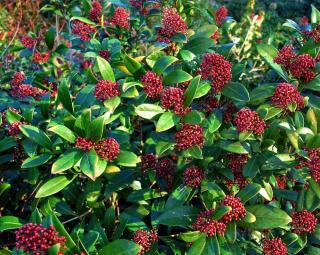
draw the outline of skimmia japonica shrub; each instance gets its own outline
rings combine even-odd
[[[215,254],[253,255],[320,254],[320,226],[318,222],[320,201],[320,12],[313,6],[310,20],[305,17],[299,21],[288,20],[284,25],[292,36],[278,49],[265,37],[260,43],[253,43],[254,34],[263,22],[263,16],[253,15],[241,26],[228,15],[228,10],[225,6],[204,11],[186,1],[84,1],[71,1],[70,5],[45,5],[43,11],[57,15],[56,26],[44,31],[39,29],[26,35],[19,35],[18,41],[8,47],[1,67],[0,116],[0,254],[47,254],[51,255],[100,254],[113,255],[174,254],[200,255]],[[247,29],[247,38],[236,38]]]

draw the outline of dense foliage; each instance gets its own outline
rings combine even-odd
[[[53,255],[100,254],[113,255],[172,254],[202,255],[255,254],[275,255],[296,254],[320,254],[320,226],[318,222],[320,201],[320,12],[312,5],[310,18],[302,17],[285,21],[281,29],[286,31],[285,35],[263,30],[265,13],[255,14],[249,3],[241,19],[234,20],[225,6],[216,8],[205,1],[154,1],[142,0],[120,1],[58,1],[49,1],[40,11],[55,21],[55,25],[46,29],[37,28],[6,43],[2,53],[0,103],[0,254],[46,254]]]

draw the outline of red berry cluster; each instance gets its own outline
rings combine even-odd
[[[316,44],[320,42],[320,25],[318,24],[314,29],[310,31],[306,31],[304,32],[306,36],[313,39]]]
[[[80,149],[84,151],[88,151],[92,149],[95,149],[96,153],[102,158],[108,161],[111,161],[117,158],[118,155],[120,150],[120,146],[118,142],[113,138],[107,138],[101,141],[97,142],[96,143],[86,138],[78,137],[75,144],[75,147]]]
[[[38,100],[39,100],[41,96],[42,96],[47,92],[45,91],[27,84],[22,84],[12,88],[12,90],[10,92],[11,96],[12,96],[19,99],[23,99],[26,97],[30,96]]]
[[[141,156],[141,169],[144,173],[147,170],[155,168],[157,163],[157,158],[155,154],[151,153],[148,153]]]
[[[15,72],[12,79],[11,84],[11,85],[15,87],[21,85],[24,80],[25,80],[25,76],[23,72]]]
[[[199,110],[203,112],[208,114],[212,112],[213,109],[219,108],[220,104],[218,99],[213,95],[210,94],[205,97],[201,99],[200,100],[198,104]]]
[[[140,9],[143,5],[144,0],[129,0],[130,5],[136,8],[136,9]]]
[[[16,247],[22,250],[27,253],[33,252],[34,255],[39,255],[43,254],[52,246],[56,244],[63,246],[66,241],[65,237],[59,236],[59,233],[54,230],[53,226],[46,228],[39,224],[34,224],[30,223],[21,227],[16,233]]]
[[[77,35],[79,36],[81,40],[86,41],[90,41],[91,37],[90,34],[94,32],[95,32],[95,28],[91,25],[78,20],[74,20],[72,23],[73,28],[72,33]]]
[[[242,173],[234,173],[234,177],[233,180],[226,178],[224,180],[225,185],[227,186],[230,191],[234,185],[238,186],[239,188],[243,188],[249,184],[249,181],[244,177]]]
[[[225,223],[231,222],[233,220],[238,221],[242,219],[246,214],[246,210],[240,198],[231,196],[229,196],[229,195],[225,197],[222,202],[222,205],[226,206],[230,206],[232,208],[230,212],[226,213],[222,218],[221,220]]]
[[[237,108],[235,106],[232,102],[228,102],[228,103],[224,105],[223,118],[224,123],[228,123],[228,122],[232,121],[233,117],[233,115],[237,112]]]
[[[113,138],[107,138],[103,140],[96,143],[94,148],[99,156],[104,159],[108,161],[112,161],[112,160],[116,159],[120,151],[120,146],[118,142]]]
[[[75,147],[80,149],[84,151],[90,151],[93,147],[94,149],[94,142],[86,138],[78,137],[76,140]]]
[[[180,88],[172,87],[167,87],[162,94],[161,99],[161,106],[166,109],[171,110],[173,110],[174,113],[178,115],[184,115],[192,109],[188,108],[185,108],[183,104],[184,100],[184,90]]]
[[[296,110],[301,110],[304,106],[304,100],[303,96],[302,96],[294,85],[286,83],[280,83],[276,88],[273,95],[271,99],[273,105],[277,107],[282,109],[286,109],[289,105],[294,104],[296,104]]]
[[[35,47],[38,42],[37,38],[34,38],[30,36],[25,36],[21,38],[21,42],[24,47],[31,49]]]
[[[110,55],[110,51],[108,50],[101,50],[100,52],[99,50],[99,55],[106,60],[109,61]]]
[[[130,15],[126,9],[125,8],[117,7],[115,10],[114,14],[111,20],[111,24],[119,27],[120,28],[129,29],[130,25],[129,21]]]
[[[166,181],[169,190],[170,189],[172,188],[173,179],[175,168],[171,159],[166,158],[162,158],[164,159],[159,160],[155,167],[156,176]]]
[[[274,58],[274,62],[278,63],[278,64],[283,66],[286,69],[288,69],[293,61],[296,59],[297,55],[294,51],[294,49],[292,45],[285,45],[279,52],[277,56],[277,57]]]
[[[228,156],[227,157],[228,161],[227,167],[233,171],[235,173],[241,173],[246,163],[249,158],[248,154],[242,154],[230,153],[226,155]]]
[[[277,237],[275,238],[263,240],[263,251],[264,255],[287,255],[288,253],[286,245],[282,240],[282,239]]]
[[[97,23],[98,23],[101,17],[102,13],[102,7],[100,3],[99,2],[95,0],[92,4],[92,8],[90,10],[89,15],[91,20]]]
[[[312,233],[315,229],[318,221],[316,217],[310,212],[306,210],[305,210],[298,212],[294,212],[291,214],[292,220],[293,232],[299,235],[300,235],[308,233]]]
[[[281,176],[277,176],[274,178],[276,178],[277,186],[278,184],[278,189],[284,189],[286,188],[287,180],[285,175]]]
[[[217,30],[213,33],[215,34],[212,34],[210,38],[216,42],[214,43],[217,43],[220,36],[219,31],[220,30]]]
[[[294,77],[304,82],[308,82],[312,80],[316,75],[314,71],[312,70],[315,68],[316,64],[316,60],[313,58],[308,54],[304,54],[298,55],[293,51],[295,49],[290,45],[286,45],[279,51],[278,55],[274,59],[274,61],[282,66]]]
[[[20,134],[21,132],[19,128],[22,125],[26,124],[26,123],[18,121],[14,122],[8,127],[8,129],[7,134],[10,136],[16,136]]]
[[[44,52],[46,53],[37,52],[33,54],[33,62],[41,64],[43,63],[47,63],[49,61],[50,53]]]
[[[210,237],[216,235],[216,233],[217,233],[222,236],[224,235],[226,229],[226,225],[222,222],[212,219],[212,214],[215,212],[212,210],[207,210],[203,212],[199,213],[195,222],[192,226],[193,229],[204,233],[206,234]]]
[[[228,13],[228,9],[224,6],[220,7],[217,11],[216,9],[215,16],[215,21],[218,26],[221,26],[222,25],[222,21],[227,17]]]
[[[300,18],[300,24],[303,26],[307,26],[309,23],[309,18],[305,16],[304,16]]]
[[[202,127],[198,125],[184,124],[181,130],[180,130],[175,134],[174,138],[176,143],[176,147],[178,150],[182,150],[190,148],[194,146],[197,146],[202,147],[204,142],[203,131]]]
[[[135,233],[132,239],[133,241],[141,246],[141,249],[137,255],[141,255],[149,251],[150,251],[151,248],[153,244],[154,243],[158,241],[157,229],[152,229],[150,232],[145,230],[139,230],[135,231]]]
[[[207,53],[204,57],[201,64],[200,69],[200,75],[201,73],[203,79],[208,79],[212,81],[212,86],[215,90],[216,92],[220,92],[223,87],[228,83],[230,82],[232,77],[232,72],[231,74],[232,67],[231,63],[227,60],[222,55],[215,53]]]
[[[237,114],[236,118],[234,122],[239,132],[244,132],[251,131],[255,134],[263,134],[265,127],[266,129],[266,125],[263,119],[260,118],[256,112],[251,110],[247,108],[242,108]]]
[[[163,87],[162,78],[156,74],[150,71],[148,71],[141,79],[141,81],[144,86],[143,88],[145,92],[150,99],[158,99],[160,96],[163,89]]]
[[[295,167],[298,169],[302,168],[303,167],[308,167],[310,171],[312,177],[315,181],[319,183],[320,181],[320,148],[314,148],[310,149],[306,149],[306,151],[308,154],[308,159],[298,156],[297,159],[299,162],[299,164]]]
[[[195,188],[199,187],[202,181],[205,177],[204,170],[196,166],[190,166],[192,167],[188,167],[184,172],[183,176],[184,182],[186,185],[190,187]]]
[[[100,80],[96,85],[94,92],[96,99],[102,102],[113,97],[119,96],[120,95],[119,86],[120,86],[119,83],[114,82],[106,80]]]
[[[169,38],[178,33],[185,33],[188,28],[187,25],[179,14],[175,8],[166,7],[163,9],[162,16],[163,16],[162,21],[162,28],[160,31],[160,36],[164,37]]]

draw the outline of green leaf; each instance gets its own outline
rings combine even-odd
[[[127,198],[127,201],[132,202],[137,202],[145,200],[148,200],[165,196],[166,194],[167,196],[167,192],[160,192],[154,189],[149,189],[149,188],[147,189],[142,189],[135,191],[131,192]]]
[[[191,243],[195,242],[195,241],[204,236],[204,233],[202,233],[199,231],[192,231],[188,232],[182,232],[179,236],[180,239],[186,242]]]
[[[170,112],[166,112],[164,113],[163,113],[157,122],[156,127],[156,132],[163,132],[167,130],[168,130],[173,127],[179,122],[180,118],[180,116],[173,114],[175,113]]]
[[[317,76],[309,82],[302,85],[302,88],[307,90],[320,92],[320,75]]]
[[[178,59],[172,56],[164,56],[162,57],[156,61],[155,66],[154,64],[152,71],[159,75],[160,75],[173,63],[177,61],[178,61]]]
[[[138,74],[138,72],[140,72],[142,68],[142,65],[134,59],[126,55],[124,57],[124,63],[126,67],[129,71],[130,73],[134,75]]]
[[[56,33],[54,28],[52,26],[50,29],[49,28],[45,34],[45,40],[46,44],[50,50],[51,49],[55,46],[54,45],[55,37]]]
[[[183,48],[183,50],[187,50],[197,55],[205,53],[210,47],[214,46],[214,42],[211,38],[203,37],[198,37],[191,39]]]
[[[116,108],[120,105],[121,101],[120,97],[114,97],[108,100],[104,101],[104,105],[109,112],[112,113],[114,112]]]
[[[184,94],[184,106],[186,107],[190,105],[195,97],[200,81],[201,76],[194,77],[191,81]]]
[[[158,105],[150,104],[142,104],[137,107],[135,107],[135,113],[141,117],[145,119],[151,119],[157,115],[162,113],[166,111]]]
[[[192,188],[185,185],[181,185],[175,189],[171,194],[168,199],[165,205],[165,210],[169,210],[179,206],[182,206],[188,199],[192,191]]]
[[[216,220],[220,220],[225,214],[229,213],[232,209],[232,207],[228,206],[219,206],[214,212],[212,216],[212,218]]]
[[[197,215],[198,211],[196,208],[188,206],[179,206],[181,207],[176,207],[170,210],[167,210],[160,215],[157,219],[157,223],[169,226],[183,227],[184,228],[192,224],[194,221]]]
[[[117,158],[117,161],[118,165],[123,166],[130,167],[134,167],[140,162],[140,158],[134,153],[130,151],[127,151],[121,150]]]
[[[2,152],[10,149],[15,146],[16,146],[16,142],[13,137],[7,137],[3,138],[0,142],[0,152]]]
[[[222,94],[227,97],[236,101],[242,102],[246,102],[250,101],[250,98],[249,93],[245,86],[240,83],[235,82],[231,82],[225,86],[222,90]]]
[[[99,254],[102,255],[112,254],[113,255],[130,255],[137,254],[140,250],[140,245],[137,244],[132,241],[121,239],[120,239],[112,242],[103,247],[102,250],[100,250]]]
[[[180,69],[175,69],[177,70],[172,71],[166,75],[165,75],[163,79],[163,83],[166,85],[180,83],[188,81],[192,79],[193,77],[188,73]]]
[[[253,89],[250,94],[250,101],[252,102],[261,101],[270,97],[273,95],[276,85],[277,84],[263,84]]]
[[[199,146],[192,146],[192,147],[184,151],[192,157],[196,159],[203,159],[202,150]]]
[[[91,25],[96,26],[96,23],[88,19],[83,17],[79,17],[75,16],[74,18],[73,16],[70,20],[70,21],[77,20],[78,20],[87,24]]]
[[[92,149],[91,151],[86,153],[82,158],[80,164],[80,168],[84,174],[90,178],[90,179],[94,180],[104,172],[106,165],[106,163],[103,159],[103,162],[105,162],[105,164],[101,163],[101,166],[99,163],[100,159],[96,152]],[[103,167],[104,165],[104,169]]]
[[[50,131],[58,135],[62,138],[71,143],[74,143],[76,138],[74,134],[70,129],[65,126],[61,125],[56,125],[48,129]]]
[[[221,141],[219,144],[221,148],[227,151],[239,154],[247,154],[248,152],[246,148],[239,142],[225,141]]]
[[[71,168],[78,163],[83,155],[83,152],[79,150],[72,150],[60,155],[60,157],[52,164],[51,173],[54,174],[61,173]]]
[[[197,111],[193,110],[195,111],[188,112],[183,118],[183,122],[188,124],[192,124],[195,125],[195,124],[199,124],[203,121],[204,117],[204,116],[201,112]]]
[[[258,52],[265,60],[281,77],[288,82],[290,82],[289,78],[288,77],[283,71],[281,67],[281,66],[276,63],[275,63],[273,59],[278,55],[278,53],[277,49],[270,45],[266,44],[257,44],[257,48]]]
[[[196,92],[194,96],[194,99],[196,99],[204,96],[208,94],[208,93],[211,89],[212,88],[210,84],[211,83],[205,82],[200,82],[199,86],[197,88]]]
[[[253,157],[249,159],[243,169],[243,173],[244,177],[249,178],[254,178],[257,174],[259,170],[259,160],[258,156],[253,156]]]
[[[4,217],[0,217],[0,231],[3,231],[12,229],[16,229],[22,226],[23,224],[19,218],[18,217],[10,216],[2,216]]]
[[[248,185],[240,191],[237,195],[237,197],[239,197],[244,204],[252,198],[256,196],[259,192],[261,189],[261,185],[254,183]]]
[[[76,175],[71,177],[63,176],[58,176],[53,178],[46,182],[40,187],[35,196],[36,198],[40,198],[49,196],[57,193],[62,190],[72,182],[76,176]]]
[[[58,97],[60,101],[66,110],[70,112],[72,114],[74,113],[74,109],[70,94],[68,85],[66,84],[68,83],[67,79],[63,79],[60,84],[58,88]]]
[[[196,33],[197,34],[193,35],[191,39],[198,37],[205,37],[210,38],[218,29],[219,28],[215,25],[204,25],[202,26],[195,31]]]
[[[209,124],[208,129],[209,132],[212,133],[216,132],[220,127],[222,124],[222,115],[220,111],[215,111],[211,113],[208,119]]]
[[[64,236],[66,238],[66,242],[65,244],[70,251],[72,251],[72,254],[77,253],[79,253],[79,251],[75,243],[64,227],[62,223],[60,221],[55,214],[52,213],[50,216],[52,220],[53,225],[56,231],[58,231],[60,235]]]
[[[290,216],[284,211],[278,208],[266,205],[251,205],[253,206],[248,206],[247,205],[246,210],[256,216],[256,221],[252,223],[251,223],[247,226],[253,229],[269,229],[283,227],[290,223],[292,220]]]
[[[93,120],[90,124],[88,130],[88,134],[87,136],[90,140],[95,141],[99,141],[102,137],[104,129],[105,121],[110,115],[111,114],[105,114]]]
[[[22,125],[19,127],[23,134],[31,140],[40,145],[48,149],[52,148],[51,147],[51,141],[47,134],[38,128],[30,125]]]
[[[320,21],[320,12],[312,3],[311,8],[312,8],[311,17],[311,23],[314,24],[318,24]]]
[[[101,75],[104,80],[107,80],[115,82],[115,78],[114,73],[111,66],[108,61],[103,58],[98,56],[97,58],[97,62],[99,70]]]
[[[30,168],[40,166],[44,164],[49,161],[52,157],[52,155],[50,154],[43,154],[41,155],[28,158],[22,163],[21,168]]]

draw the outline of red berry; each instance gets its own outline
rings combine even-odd
[[[274,62],[279,64],[283,66],[283,67],[287,69],[296,58],[297,56],[297,54],[293,51],[294,49],[292,45],[286,45],[280,50],[277,56],[277,57],[274,58]]]
[[[306,210],[302,210],[304,211],[297,212],[293,212],[291,216],[292,218],[292,220],[293,232],[299,235],[305,234],[307,233],[311,233],[315,230],[317,223],[318,220],[317,219],[312,213]]]
[[[232,71],[232,66],[230,62],[225,59],[222,55],[215,53],[207,53],[204,57],[201,64],[200,69],[200,75],[201,73],[203,79],[208,79],[212,81],[212,86],[215,90],[216,92],[220,92],[223,87],[228,83],[231,81],[232,76],[231,69]]]
[[[167,87],[162,94],[161,99],[161,106],[166,109],[171,110],[173,110],[174,113],[178,115],[184,115],[192,109],[188,108],[185,108],[183,104],[184,100],[184,93],[183,89],[174,87]]]
[[[42,254],[46,253],[49,248],[56,244],[60,244],[62,247],[66,241],[65,237],[59,236],[59,233],[54,230],[53,226],[46,228],[39,224],[35,224],[29,223],[19,228],[16,232],[16,247],[23,250],[24,252],[29,253]]]
[[[198,125],[184,124],[181,130],[180,130],[175,134],[174,138],[176,143],[176,147],[178,150],[182,150],[190,148],[194,146],[197,146],[202,147],[204,142],[203,131],[203,129]]]
[[[43,53],[37,52],[33,54],[33,60],[35,63],[39,63],[40,64],[48,62],[50,55],[50,53]]]
[[[101,4],[97,1],[95,1],[92,3],[92,7],[89,13],[90,17],[91,20],[95,22],[99,22],[100,19],[102,14],[102,8]]]
[[[141,170],[144,172],[149,169],[154,169],[157,163],[157,158],[155,154],[151,153],[147,153],[147,154],[142,155],[141,160]]]
[[[294,103],[297,105],[296,110],[299,110],[304,107],[304,101],[303,96],[302,96],[294,85],[286,83],[280,83],[276,88],[273,95],[271,99],[272,103],[273,104],[279,108],[285,109],[290,105]]]
[[[223,199],[222,204],[222,205],[226,206],[230,206],[232,208],[230,212],[226,213],[222,218],[223,223],[227,223],[233,220],[238,221],[242,219],[246,214],[246,210],[240,198],[231,196],[227,196]]]
[[[150,251],[151,248],[153,243],[157,242],[158,238],[156,229],[152,229],[150,232],[145,230],[139,230],[135,231],[135,233],[132,239],[133,241],[141,246],[141,249],[139,253],[137,253],[137,255],[141,255],[149,251]]]
[[[100,52],[99,50],[99,55],[106,60],[109,61],[110,55],[110,51],[108,50],[101,50]]]
[[[82,149],[84,151],[90,151],[94,146],[94,142],[86,138],[78,137],[76,140],[75,147],[78,148]]]
[[[256,112],[251,110],[247,108],[242,108],[237,114],[236,118],[234,122],[239,132],[246,132],[251,131],[256,134],[261,134],[263,133],[266,126],[265,121],[260,118]]]
[[[112,161],[112,160],[116,159],[120,151],[120,146],[118,142],[113,138],[106,138],[106,139],[97,143],[96,143],[94,147],[98,155],[102,158],[108,161]]]
[[[143,88],[148,97],[152,99],[158,99],[163,89],[163,87],[162,78],[156,74],[150,71],[148,71],[141,79],[141,81],[144,86]]]
[[[11,85],[15,87],[21,85],[24,80],[25,80],[25,76],[23,72],[15,72],[12,79],[11,84]]]
[[[263,240],[263,251],[264,255],[287,255],[288,253],[286,246],[286,244],[281,240],[282,239],[277,237],[275,238]]]
[[[222,236],[224,235],[226,229],[226,225],[222,222],[220,222],[211,218],[212,215],[214,211],[212,210],[207,210],[198,214],[197,218],[195,222],[192,226],[193,229],[202,232],[206,234],[210,237],[216,235],[216,233],[217,233]]]
[[[194,188],[195,188],[199,187],[202,181],[205,177],[203,169],[200,168],[196,166],[193,166],[189,167],[185,170],[183,175],[184,183],[188,186]]]
[[[94,32],[95,32],[95,28],[91,25],[78,20],[74,20],[72,23],[73,28],[72,33],[77,35],[79,36],[81,40],[86,41],[90,41],[91,37],[90,34]]]
[[[130,25],[129,21],[130,15],[126,9],[119,7],[117,7],[111,20],[111,24],[119,27],[120,28],[129,29]]]
[[[96,99],[102,102],[113,97],[120,96],[119,85],[118,83],[106,80],[100,80],[96,85],[94,92]]]
[[[228,13],[228,9],[224,6],[220,7],[215,13],[215,20],[217,25],[220,26],[222,25],[222,21],[227,17]]]

